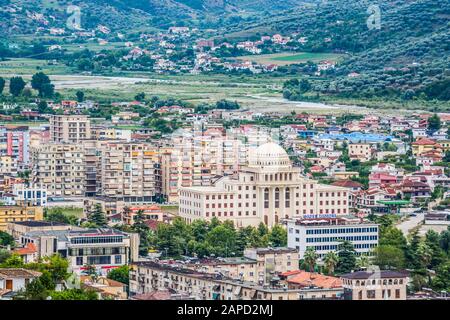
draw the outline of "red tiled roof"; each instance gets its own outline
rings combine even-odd
[[[342,180],[332,183],[333,186],[335,186],[350,188],[361,188],[363,185],[360,183],[355,181],[349,180]]]
[[[37,252],[37,249],[34,243],[27,243],[27,245],[23,248],[19,248],[14,250],[14,254],[15,253],[19,255],[22,255],[33,254]]]
[[[338,288],[342,287],[342,280],[338,278],[330,276],[326,276],[321,274],[316,273],[312,273],[304,271],[301,272],[292,277],[287,280],[288,283],[291,284],[299,285],[303,287],[308,287],[312,286],[327,289],[334,288]]]
[[[412,145],[435,145],[436,143],[436,141],[431,139],[426,138],[422,138],[420,139],[419,139],[412,143]]]

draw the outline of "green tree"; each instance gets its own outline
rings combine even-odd
[[[334,271],[339,261],[339,257],[338,256],[334,251],[331,251],[327,253],[324,258],[324,264],[328,272],[328,274],[333,275],[334,273]]]
[[[382,269],[399,269],[403,268],[405,263],[404,252],[397,247],[390,245],[380,245],[373,250],[375,255],[374,259],[374,263]]]
[[[305,252],[304,255],[304,261],[307,266],[308,266],[309,270],[309,272],[314,272],[314,270],[318,257],[317,253],[315,251],[312,247],[308,247]]]
[[[60,291],[54,291],[50,292],[50,297],[54,300],[98,300],[98,296],[96,292],[92,290],[88,290],[81,288],[79,289],[71,289]]]
[[[218,256],[225,257],[229,257],[232,252],[236,253],[236,234],[235,230],[224,225],[219,225],[213,229],[207,234],[206,239],[207,244],[210,248],[211,252]]]
[[[3,249],[0,248],[0,266],[2,266],[5,261],[9,258],[10,258],[11,254],[11,252],[9,250]]]
[[[10,92],[14,97],[18,97],[23,91],[23,88],[24,90],[26,84],[22,77],[12,77],[10,80]]]
[[[84,92],[82,91],[77,91],[76,93],[77,101],[81,103],[82,102],[84,101]]]
[[[6,268],[22,268],[24,267],[24,263],[21,257],[17,254],[13,254],[5,260],[1,266],[1,267]]]
[[[337,274],[341,274],[348,273],[355,269],[356,265],[356,252],[354,249],[353,244],[348,241],[342,241],[338,246],[338,255],[339,261],[336,268],[336,272]]]
[[[431,248],[424,242],[420,242],[420,243],[417,249],[417,255],[421,264],[421,265],[423,268],[427,268],[430,266],[433,256],[433,252]]]
[[[3,77],[0,77],[0,95],[4,94],[3,93],[3,89],[4,91],[6,81],[5,80]]]
[[[15,242],[13,237],[7,233],[2,231],[0,231],[0,246],[14,246]]]
[[[143,256],[147,256],[150,245],[150,240],[149,238],[150,234],[150,230],[149,226],[145,223],[145,220],[144,211],[139,209],[134,218],[134,222],[132,227],[133,231],[139,234],[139,241],[140,239],[139,248],[139,254]],[[129,208],[124,209],[129,211]]]
[[[51,83],[51,81],[49,77],[42,72],[37,72],[39,73],[34,74],[32,78],[31,83],[32,88],[38,91],[39,95],[39,97],[47,97],[49,98],[53,96],[54,91],[54,87]]]
[[[450,254],[450,227],[448,227],[446,231],[441,232],[439,242],[440,247],[445,251],[447,255]]]
[[[431,249],[432,254],[430,263],[430,267],[433,269],[439,265],[443,263],[444,263],[447,258],[445,253],[440,246],[440,237],[438,233],[432,230],[428,230],[425,236],[425,242],[430,249]]]
[[[107,226],[107,220],[105,215],[102,210],[102,208],[100,204],[97,204],[95,207],[93,212],[89,214],[88,219],[88,221],[97,227],[103,227]]]
[[[441,127],[441,122],[440,117],[436,114],[435,114],[429,118],[428,121],[428,129],[432,131],[436,131],[440,129]]]
[[[145,93],[141,92],[142,93],[138,93],[135,97],[135,100],[141,102],[145,100]]]
[[[439,291],[444,290],[448,292],[450,292],[450,261],[447,261],[447,262],[441,265],[437,268],[436,275],[434,278],[432,282],[432,286],[434,289]]]
[[[125,265],[118,268],[116,268],[112,270],[108,273],[107,278],[120,282],[127,285],[128,287],[129,283],[129,274],[130,270],[129,266]]]
[[[356,264],[359,269],[366,269],[369,265],[370,264],[369,257],[366,255],[359,255],[356,260]]]
[[[271,230],[269,236],[269,240],[271,244],[271,246],[276,247],[283,247],[287,245],[287,234],[286,229],[279,225],[275,225]]]
[[[303,79],[300,81],[299,88],[300,93],[305,93],[311,90],[312,87],[310,81],[306,79]]]
[[[46,300],[48,296],[48,291],[46,287],[42,282],[40,278],[38,277],[33,280],[28,284],[26,285],[25,289],[24,296],[26,300]]]

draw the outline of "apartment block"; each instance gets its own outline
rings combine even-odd
[[[122,200],[126,202],[141,202],[152,201],[161,195],[161,170],[159,160],[159,153],[157,148],[147,143],[139,143],[111,142],[104,145],[101,150],[101,160],[100,169],[101,175],[99,178],[101,182],[101,196],[111,197]]]
[[[32,162],[32,179],[33,183],[41,185],[46,188],[48,197],[71,197],[80,198],[85,196],[85,153],[83,147],[78,144],[64,144],[55,143],[51,144],[43,144],[36,148],[32,148],[31,154]]]
[[[6,231],[8,223],[26,221],[38,221],[43,220],[43,211],[42,207],[20,206],[6,206],[0,205],[0,231]]]
[[[50,140],[54,142],[77,143],[83,140],[90,139],[91,137],[91,130],[90,121],[88,116],[80,115],[53,115],[50,119]]]
[[[202,300],[289,300],[312,299],[333,299],[342,294],[342,288],[329,288],[325,289],[316,287],[311,287],[295,289],[290,289],[286,283],[274,282],[270,285],[263,286],[253,282],[234,279],[221,275],[196,271],[185,266],[177,264],[168,264],[160,262],[149,261],[147,262],[136,262],[131,265],[130,276],[130,297],[141,294],[148,294],[162,290],[169,290],[174,293],[190,297],[187,299]]]
[[[29,161],[29,155],[30,135],[28,126],[5,126],[0,128],[0,156],[9,156],[14,157],[18,164],[28,165]]]

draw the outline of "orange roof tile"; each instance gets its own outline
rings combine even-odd
[[[287,280],[288,283],[302,286],[306,287],[313,286],[326,289],[334,288],[338,288],[342,287],[342,280],[336,277],[328,276],[323,275],[318,273],[313,273],[302,271],[301,272]]]

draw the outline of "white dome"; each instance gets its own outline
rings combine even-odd
[[[260,146],[250,154],[249,161],[249,166],[254,167],[291,167],[291,162],[287,153],[280,145],[270,142],[272,143],[267,143]]]

